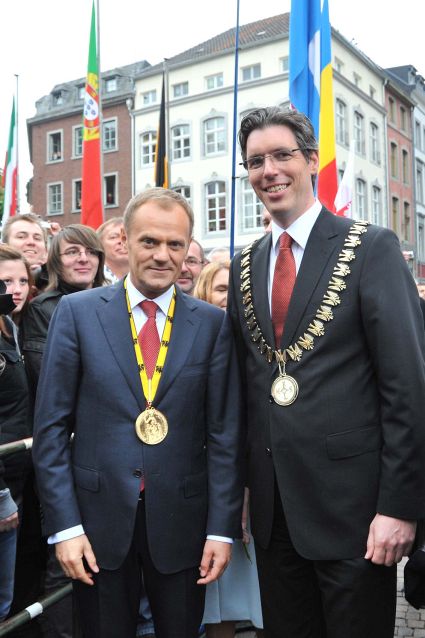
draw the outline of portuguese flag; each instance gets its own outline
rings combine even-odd
[[[88,62],[87,77],[86,81],[83,122],[83,145],[81,223],[96,229],[103,223],[102,188],[101,170],[100,123],[99,80],[96,31],[96,21],[95,7],[93,0]]]
[[[9,217],[16,215],[18,206],[17,201],[17,180],[18,176],[17,155],[17,131],[15,109],[15,101],[13,98],[13,103],[8,142],[8,148],[6,154],[5,165],[3,174],[2,185],[4,189],[4,201],[2,222],[3,226]]]

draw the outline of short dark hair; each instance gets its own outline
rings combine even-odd
[[[61,250],[60,244],[62,240],[72,244],[77,244],[93,250],[97,252],[99,259],[99,265],[93,283],[93,287],[98,287],[105,284],[104,269],[105,253],[101,242],[96,232],[90,227],[80,224],[72,224],[61,229],[57,234],[53,236],[47,260],[47,268],[49,276],[49,282],[46,290],[56,290],[62,277],[62,264],[60,252]]]
[[[187,200],[178,192],[160,187],[155,187],[146,190],[134,196],[128,203],[124,213],[124,225],[125,233],[129,235],[131,224],[135,213],[138,208],[150,201],[154,201],[165,210],[170,209],[172,205],[177,204],[183,208],[189,219],[189,236],[192,237],[194,221],[194,216],[192,208]]]
[[[293,133],[296,139],[298,145],[304,156],[307,162],[310,160],[310,156],[312,151],[318,152],[318,146],[314,131],[313,125],[308,117],[302,113],[295,110],[285,109],[278,107],[267,107],[253,110],[242,119],[238,136],[243,160],[246,161],[246,150],[248,137],[254,130],[267,128],[271,126],[284,126],[290,129]]]

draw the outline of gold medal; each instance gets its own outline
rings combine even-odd
[[[282,406],[287,406],[293,404],[298,395],[298,383],[293,377],[286,374],[280,374],[274,381],[272,385],[271,392],[272,396],[276,403]]]
[[[156,445],[164,440],[168,433],[168,425],[167,420],[161,412],[152,407],[149,407],[137,417],[135,425],[136,434],[143,443],[150,445]]]

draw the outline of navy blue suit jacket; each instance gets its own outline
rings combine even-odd
[[[140,486],[140,473],[144,471],[147,530],[151,555],[156,568],[164,574],[199,565],[206,534],[234,537],[239,533],[242,490],[239,468],[240,431],[239,384],[233,340],[227,315],[220,309],[177,292],[175,315],[167,357],[154,404],[167,418],[170,432],[162,443],[152,446],[143,444],[135,434],[134,422],[146,405],[142,390],[131,334],[123,284],[63,296],[51,322],[37,395],[33,454],[44,515],[44,532],[49,535],[82,523],[101,567],[111,569],[119,567],[128,552],[133,533]],[[68,440],[71,432],[75,434],[71,447]]]

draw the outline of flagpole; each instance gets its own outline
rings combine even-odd
[[[17,208],[16,213],[19,214],[20,212],[20,186],[19,163],[19,115],[18,117],[19,109],[19,75],[15,73],[16,83],[16,143],[16,170],[17,168],[16,177],[16,190]]]
[[[232,173],[231,207],[230,228],[230,257],[232,258],[234,254],[235,226],[235,208],[236,186],[236,153],[238,110],[238,70],[239,48],[239,12],[240,0],[237,0],[237,13],[235,39],[235,54],[234,77],[234,101],[233,124]]]
[[[168,167],[168,183],[170,189],[172,182],[171,179],[171,167],[172,159],[170,149],[170,129],[169,124],[170,120],[169,105],[169,77],[168,58],[164,58],[163,65],[163,70],[165,78],[164,94],[165,106],[165,129],[166,133],[165,140],[165,155],[167,159]]]
[[[102,76],[100,62],[100,0],[96,0],[97,24],[96,23],[97,33],[97,65],[99,77],[98,83],[99,117],[99,126],[100,148],[100,166],[101,188],[101,205],[103,222],[105,219],[105,206],[104,202],[105,198],[104,171],[103,142],[103,123],[102,100]]]

